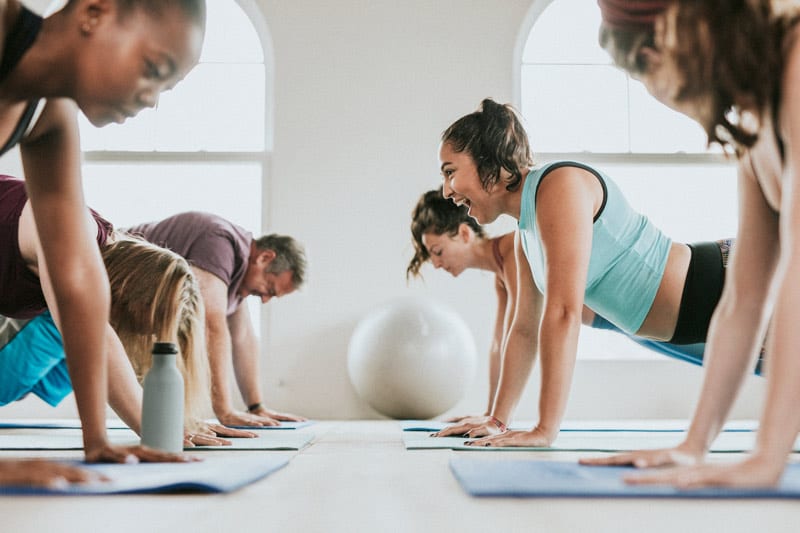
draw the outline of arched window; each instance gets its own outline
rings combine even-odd
[[[647,216],[673,240],[687,242],[733,237],[736,230],[736,181],[734,165],[717,151],[707,150],[704,132],[696,123],[664,106],[651,97],[642,85],[614,66],[605,51],[600,48],[597,38],[601,17],[595,0],[534,0],[515,52],[519,78],[517,104],[525,119],[537,163],[561,159],[577,160],[604,170],[617,182],[632,205]],[[616,357],[622,355],[645,356],[645,351],[619,335],[584,329],[578,355],[591,358]]]
[[[82,116],[80,123],[84,159],[83,170],[87,203],[121,227],[163,218],[181,211],[200,210],[216,213],[252,231],[257,237],[268,221],[261,201],[269,179],[267,164],[271,147],[271,112],[268,108],[272,70],[269,39],[254,0],[214,0],[207,3],[207,30],[200,62],[172,91],[162,94],[156,109],[147,109],[123,124],[96,129]],[[258,322],[260,302],[253,302],[251,307],[254,323]]]

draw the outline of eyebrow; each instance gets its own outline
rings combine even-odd
[[[452,163],[448,161],[444,162],[443,162],[440,168],[440,171],[444,170],[444,167]]]

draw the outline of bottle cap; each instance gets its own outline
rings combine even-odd
[[[177,354],[178,350],[176,344],[171,342],[155,342],[153,346],[152,353],[155,354]]]

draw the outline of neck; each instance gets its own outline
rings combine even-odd
[[[494,257],[493,244],[496,239],[478,238],[473,246],[473,259],[469,267],[500,274],[501,270]]]
[[[519,221],[521,209],[522,192],[529,173],[531,169],[526,168],[521,170],[522,178],[516,190],[512,191],[507,191],[501,207],[501,213],[508,215]]]
[[[75,70],[74,60],[79,56],[74,38],[70,37],[72,32],[68,29],[66,16],[60,11],[43,21],[42,26],[34,42],[0,88],[0,96],[5,99],[19,101],[41,98],[69,97],[73,96],[73,74]]]

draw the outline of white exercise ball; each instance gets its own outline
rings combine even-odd
[[[425,419],[437,416],[451,408],[462,398],[473,379],[476,365],[476,349],[474,339],[466,323],[454,310],[430,298],[414,298],[394,301],[372,311],[358,323],[351,337],[348,349],[348,371],[350,379],[359,396],[378,412],[396,419]]]

